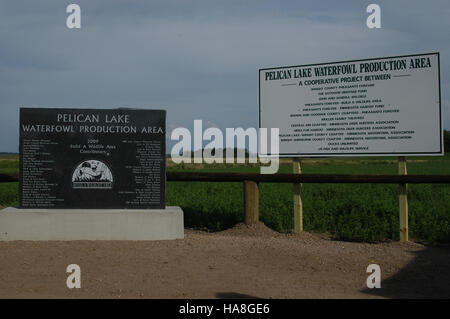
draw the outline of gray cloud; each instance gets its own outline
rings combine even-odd
[[[123,106],[164,108],[168,110],[168,122],[173,126],[193,126],[193,119],[203,119],[222,127],[257,126],[258,90],[258,69],[263,67],[304,64],[382,56],[441,51],[441,80],[445,127],[450,128],[448,105],[450,38],[448,34],[450,7],[449,1],[432,1],[433,5],[422,1],[378,1],[382,9],[382,30],[369,30],[365,25],[367,1],[233,1],[132,1],[118,0],[108,1],[76,0],[82,10],[82,30],[70,30],[65,27],[67,1],[8,1],[0,1],[0,151],[16,151],[18,142],[18,107],[23,106],[70,107],[116,107]]]

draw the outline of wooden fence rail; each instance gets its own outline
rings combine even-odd
[[[13,176],[2,174],[0,174],[0,183],[3,182],[18,182],[18,178],[17,176]]]
[[[247,181],[277,183],[384,183],[388,184],[411,183],[450,183],[450,175],[360,175],[338,174],[269,174],[265,175],[257,173],[225,173],[181,172],[166,172],[167,180],[170,181],[225,182],[240,182]]]

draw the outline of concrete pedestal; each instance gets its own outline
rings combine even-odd
[[[165,209],[134,210],[128,209],[21,209],[9,207],[0,211],[0,240],[4,241],[19,240],[136,240],[159,240],[180,239],[184,238],[183,212],[181,208],[173,206]]]

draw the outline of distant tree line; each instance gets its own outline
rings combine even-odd
[[[0,152],[0,155],[19,155],[19,153],[11,152]]]
[[[217,152],[221,150],[224,158],[226,157],[227,148],[219,149],[214,148],[208,149],[203,148],[203,149],[194,151],[196,152],[186,151],[185,150],[184,156],[189,156],[190,155],[192,159],[194,156],[201,157],[204,153],[205,151],[213,156],[215,156],[216,152]],[[247,149],[239,149],[235,147],[235,148],[231,150],[234,155],[234,157],[237,157],[239,151],[244,152],[246,158],[247,157],[251,156]],[[183,156],[182,152],[180,152],[179,156]],[[170,155],[172,154],[167,154],[168,157],[172,156]]]

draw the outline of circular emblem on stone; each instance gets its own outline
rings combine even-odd
[[[101,189],[103,188],[108,189],[112,189],[113,180],[113,176],[111,171],[109,167],[103,162],[99,160],[86,160],[80,163],[75,169],[72,176],[72,184],[73,188],[82,188]]]

